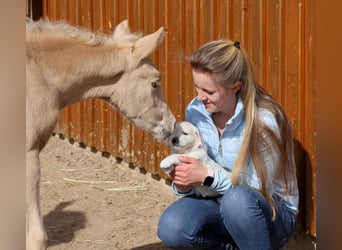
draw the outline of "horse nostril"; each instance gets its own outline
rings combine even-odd
[[[179,142],[178,138],[177,137],[173,137],[175,138],[172,138],[172,143],[173,145],[177,145]]]

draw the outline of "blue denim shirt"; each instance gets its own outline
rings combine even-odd
[[[243,138],[245,125],[245,119],[242,98],[238,98],[234,116],[227,121],[226,126],[220,138],[216,127],[213,122],[211,115],[205,108],[202,102],[194,98],[186,108],[185,119],[195,125],[200,131],[203,137],[205,146],[210,157],[222,166],[222,169],[215,172],[214,182],[210,188],[222,194],[232,186],[231,181],[231,172],[241,146]],[[298,213],[298,194],[297,181],[294,179],[295,191],[290,195],[284,197],[283,191],[283,187],[279,178],[277,178],[279,164],[277,164],[278,159],[275,159],[265,152],[264,157],[268,169],[269,181],[267,184],[267,188],[270,195],[277,195],[284,198],[287,206]],[[249,185],[255,188],[260,188],[260,182],[252,164],[252,161],[248,161],[246,169],[246,180]],[[279,128],[272,113],[264,109],[259,111],[261,118],[265,123],[269,127],[279,136]],[[270,176],[276,176],[272,186]],[[182,195],[176,190],[173,186],[173,191],[177,194]]]

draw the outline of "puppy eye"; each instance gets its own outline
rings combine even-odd
[[[151,82],[151,84],[152,88],[158,88],[159,84],[159,82],[157,81],[153,81],[155,82]]]
[[[183,135],[188,135],[188,133],[184,132],[183,131]]]

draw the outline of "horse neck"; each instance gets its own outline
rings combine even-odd
[[[43,74],[48,75],[47,80],[58,89],[59,93],[61,108],[88,98],[101,97],[106,92],[101,87],[114,83],[123,73],[126,69],[127,61],[127,53],[124,49],[116,48],[105,45],[92,47],[68,41],[62,45],[55,42],[50,42],[50,44],[42,44],[47,49],[36,51],[38,53],[29,52],[36,63],[40,64],[40,68],[44,71]]]

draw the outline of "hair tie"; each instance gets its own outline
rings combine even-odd
[[[234,41],[234,46],[239,49],[240,49],[240,42],[238,41]]]

